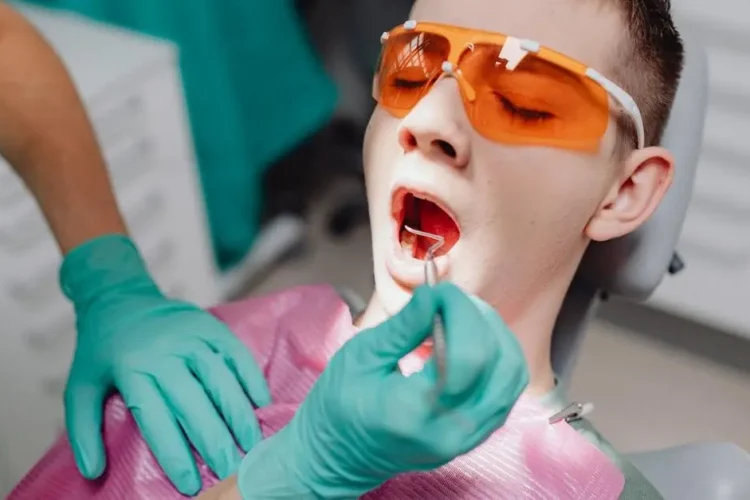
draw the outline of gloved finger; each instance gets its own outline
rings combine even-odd
[[[201,457],[220,479],[225,479],[235,471],[241,459],[240,454],[231,435],[224,422],[219,416],[213,404],[201,385],[185,365],[184,367],[171,367],[171,376],[157,380],[160,391],[165,397],[189,439]]]
[[[118,385],[124,400],[134,418],[143,437],[163,471],[178,490],[184,495],[196,495],[201,487],[201,479],[189,446],[176,419],[159,390],[150,379],[144,376],[125,377]]]
[[[244,389],[247,395],[257,407],[263,407],[271,404],[272,400],[270,391],[260,366],[247,347],[243,344],[235,337],[232,334],[230,340],[225,341],[220,351]]]
[[[438,310],[438,302],[433,288],[424,286],[416,288],[411,299],[400,312],[376,327],[364,331],[354,337],[348,344],[347,349],[357,352],[357,357],[370,366],[381,366],[391,371],[397,368],[399,360],[417,348],[430,335],[433,325],[433,319]]]
[[[435,381],[424,375],[424,370],[406,377],[395,371],[386,378],[379,406],[380,410],[378,417],[385,427],[400,436],[414,436],[424,434],[426,424],[439,412],[434,390]]]
[[[440,400],[443,405],[453,408],[462,405],[471,406],[483,397],[484,387],[494,370],[499,349],[497,334],[493,331],[494,325],[490,325],[469,296],[451,283],[441,283],[434,288],[438,293],[445,334],[445,350],[446,380]]]
[[[77,466],[82,475],[88,479],[96,479],[100,477],[106,468],[106,457],[102,435],[103,404],[108,390],[105,385],[83,384],[69,381],[64,394],[65,419],[66,427]]]
[[[262,439],[260,427],[254,414],[252,406],[241,386],[221,355],[212,351],[202,350],[197,352],[188,359],[188,365],[199,380],[243,450],[247,452]]]

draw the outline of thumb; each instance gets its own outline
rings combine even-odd
[[[369,359],[378,364],[384,364],[390,368],[395,368],[400,360],[419,346],[432,333],[434,316],[438,313],[440,301],[437,293],[432,287],[422,286],[415,290],[410,301],[395,315],[379,325],[361,333],[354,338],[358,348],[366,351]]]
[[[102,423],[103,407],[107,389],[105,385],[71,384],[65,390],[65,421],[69,439],[79,471],[87,479],[96,479],[102,475],[106,466],[106,460],[102,432]]]

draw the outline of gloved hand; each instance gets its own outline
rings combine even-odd
[[[250,400],[258,407],[270,403],[270,394],[263,375],[251,354],[222,322],[192,304],[166,298],[157,288],[132,242],[126,236],[101,236],[86,243],[67,254],[61,269],[61,286],[76,308],[78,335],[73,362],[64,395],[66,424],[77,465],[83,475],[91,479],[99,477],[105,469],[106,461],[101,433],[104,400],[111,390],[118,390],[134,417],[142,434],[164,471],[180,492],[190,495],[197,493],[202,484],[185,435],[215,473],[223,478],[233,473],[241,460],[233,436],[244,450],[250,450],[262,437]]]
[[[443,465],[478,446],[506,421],[508,414],[528,383],[528,372],[524,356],[516,338],[493,309],[481,300],[466,295],[453,285],[444,283],[432,288],[423,287],[416,290],[411,300],[400,313],[378,326],[360,333],[343,346],[320,377],[289,425],[251,451],[241,465],[237,480],[243,498],[357,498],[400,473],[430,470]],[[430,359],[421,372],[405,378],[397,369],[397,362],[421,344],[432,331],[433,315],[441,312],[445,327],[447,376],[443,392],[436,399],[433,391],[437,382],[437,369],[434,359]]]

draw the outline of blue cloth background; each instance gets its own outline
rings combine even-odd
[[[222,268],[229,268],[247,254],[259,229],[259,215],[263,203],[261,181],[264,169],[326,123],[334,111],[337,95],[334,83],[328,76],[309,42],[292,0],[24,0],[30,3],[77,12],[93,19],[170,40],[179,46],[181,71],[217,261]]]

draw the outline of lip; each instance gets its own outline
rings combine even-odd
[[[432,202],[443,210],[453,220],[457,227],[461,228],[456,217],[443,201],[435,195],[419,188],[403,184],[397,184],[391,192],[391,205],[392,241],[391,250],[386,260],[386,266],[389,273],[396,283],[407,289],[413,289],[425,283],[425,261],[404,254],[400,242],[401,216],[403,209],[403,205],[406,194],[411,194],[421,199]],[[460,242],[459,240],[448,253],[433,258],[437,269],[437,277],[439,281],[447,276],[449,271],[450,255]]]

